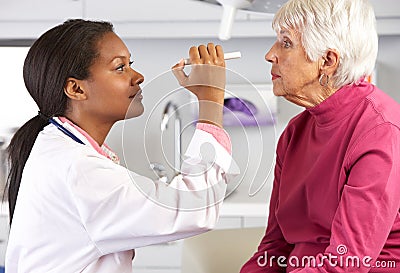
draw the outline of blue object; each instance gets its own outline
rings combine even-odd
[[[4,267],[0,267],[0,273],[5,273],[5,268]]]
[[[66,135],[73,139],[75,141],[79,143],[84,145],[84,143],[77,137],[71,132],[64,127],[55,120],[53,119],[55,118],[49,118],[49,122],[56,126],[58,129]],[[0,273],[2,273],[1,270]]]

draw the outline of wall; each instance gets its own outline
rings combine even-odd
[[[377,63],[378,75],[378,81],[377,85],[397,101],[400,102],[400,56],[399,52],[400,46],[400,36],[384,36],[380,37],[379,46],[378,59]]]
[[[124,127],[122,123],[115,125],[107,141],[121,155],[125,149],[126,163],[131,170],[137,171],[149,176],[153,175],[148,166],[150,161],[156,161],[164,163],[161,151],[159,123],[161,119],[161,111],[167,100],[161,98],[178,87],[175,79],[166,71],[182,57],[187,57],[187,53],[190,46],[209,42],[209,41],[223,45],[226,52],[240,50],[242,54],[242,59],[227,61],[227,67],[236,73],[228,72],[228,82],[239,83],[247,79],[253,83],[267,83],[271,82],[270,65],[264,59],[265,53],[274,42],[275,38],[249,38],[245,39],[233,39],[224,43],[218,40],[196,39],[189,40],[177,39],[143,39],[127,40],[126,42],[132,53],[135,68],[144,74],[145,82],[143,86],[144,94],[145,113],[142,117],[126,122]],[[234,152],[234,156],[242,170],[246,171],[243,180],[247,185],[254,178],[254,173],[258,172],[255,179],[259,185],[268,174],[273,164],[274,158],[275,140],[278,136],[289,119],[303,109],[279,98],[278,105],[279,109],[278,122],[277,128],[247,128],[243,130],[235,128],[226,128],[232,137]],[[400,36],[384,36],[380,38],[378,61],[378,86],[400,103],[400,56],[397,51],[400,46]],[[168,96],[182,104],[188,101],[187,93],[183,90]],[[172,140],[171,135],[163,138],[164,143],[168,143],[165,152],[171,159],[172,151]],[[184,146],[186,145],[192,131],[189,129],[184,132]],[[184,111],[184,118],[186,122],[191,118],[190,113]],[[270,190],[267,184],[266,191]],[[123,136],[124,142],[120,141]],[[146,143],[144,135],[146,134]]]

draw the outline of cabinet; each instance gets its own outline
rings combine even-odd
[[[248,235],[246,231],[257,229],[261,230],[263,235],[267,222],[269,205],[266,199],[269,194],[272,183],[272,176],[266,186],[257,194],[251,197],[248,194],[249,181],[244,181],[229,198],[225,200],[221,208],[219,219],[214,229],[222,241],[225,240],[233,234],[243,234],[242,241]],[[134,273],[165,273],[180,272],[191,263],[187,261],[187,242],[200,240],[205,237],[209,238],[208,233],[166,244],[156,245],[142,248],[136,250],[136,256],[133,263]],[[259,240],[258,236],[255,241],[253,240],[250,247],[256,249]],[[221,259],[228,258],[226,252],[221,254]],[[210,238],[214,236],[210,234]]]
[[[84,0],[84,17],[90,19],[97,19],[108,20],[114,23],[117,33],[125,38],[187,38],[210,37],[217,36],[219,27],[219,23],[222,15],[222,7],[217,5],[191,0],[164,0],[142,1],[122,0],[118,1],[116,5],[110,5],[109,0]],[[245,21],[248,19],[247,14],[239,12],[236,17],[236,21]]]
[[[107,0],[4,0],[0,0],[0,39],[35,39],[48,29],[70,18],[81,18],[112,21],[115,26],[116,32],[125,39],[146,38],[217,38],[222,12],[221,6],[193,0],[154,0],[150,1],[122,0],[111,2]],[[238,11],[232,30],[232,37],[274,37],[275,34],[271,27],[272,15],[249,13]],[[399,35],[400,9],[396,0],[370,0],[374,7],[378,18],[378,32],[382,35]]]
[[[180,240],[174,242],[150,246],[138,249],[136,249],[136,255],[133,263],[134,273],[170,273],[181,272],[181,267],[184,262],[182,257],[184,257],[183,248],[184,240]],[[241,216],[224,216],[220,217],[215,230],[221,230],[219,231],[227,230],[227,231],[235,229],[237,230],[245,228],[261,227],[261,228],[266,226],[266,221],[267,215],[263,216],[254,216],[248,217],[243,215]],[[257,244],[254,244],[254,248],[256,248]]]
[[[15,0],[11,1],[7,0],[0,0],[0,39],[36,39],[44,32],[55,25],[60,23],[69,18],[81,18],[83,15],[82,0]]]
[[[179,269],[149,269],[135,268],[134,266],[134,272],[137,273],[181,273],[181,270]]]
[[[133,268],[135,273],[165,273],[180,272],[180,270],[182,259],[182,251],[183,243],[182,239],[177,241],[144,247],[135,250],[136,254],[133,263]]]
[[[211,20],[218,21],[221,15],[221,10],[219,6],[210,4],[202,3],[200,1],[186,0],[163,0],[143,1],[121,0],[114,5],[110,5],[110,1],[106,0],[85,0],[84,5],[85,9],[85,17],[93,19],[100,19],[110,20],[114,22],[155,22],[190,21],[207,21]]]
[[[20,22],[39,21],[61,21],[68,18],[77,18],[82,17],[82,0],[56,0],[58,1],[50,0],[15,0],[11,1],[7,0],[0,0],[0,22],[15,22],[22,21]]]
[[[378,20],[384,18],[392,18],[396,17],[399,18],[400,16],[400,7],[397,0],[369,0],[369,1],[372,5],[374,8],[375,14],[378,19]]]
[[[397,0],[369,0],[374,8],[375,14],[377,18],[377,28],[379,35],[400,35],[400,28],[398,27],[400,24],[400,7]]]

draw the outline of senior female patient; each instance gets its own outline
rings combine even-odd
[[[229,137],[222,128],[222,109],[224,94],[225,72],[222,47],[211,44],[191,48],[189,52],[192,64],[197,64],[188,75],[184,74],[184,61],[174,66],[174,73],[181,84],[188,87],[199,99],[199,123],[186,153],[187,158],[182,167],[183,174],[176,177],[169,186],[129,171],[116,163],[116,155],[103,143],[113,124],[118,121],[139,116],[143,113],[142,94],[140,84],[145,80],[140,73],[131,68],[131,55],[125,43],[114,33],[112,23],[77,20],[70,20],[47,31],[31,46],[24,65],[24,78],[27,89],[41,111],[17,131],[9,147],[11,166],[8,194],[11,220],[11,228],[6,257],[6,272],[60,272],[132,272],[133,248],[174,240],[205,232],[215,225],[228,178],[234,170],[229,169],[231,162]],[[208,162],[201,159],[199,152],[203,143],[215,150],[215,162]],[[217,78],[209,78],[210,73]]]
[[[290,0],[275,14],[273,26],[277,33],[277,40],[264,58],[273,65],[271,71],[274,93],[306,109],[290,121],[279,139],[267,228],[256,253],[241,269],[241,273],[264,272],[399,272],[400,262],[400,106],[375,86],[364,80],[373,70],[377,54],[378,41],[373,10],[366,0]]]

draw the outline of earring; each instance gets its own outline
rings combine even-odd
[[[319,82],[321,86],[326,87],[328,85],[329,81],[329,76],[324,74],[322,74],[319,79]]]

